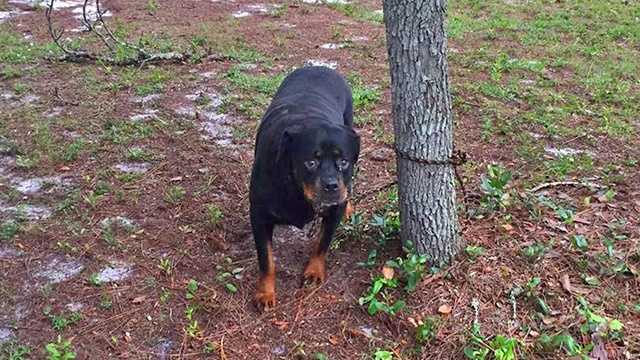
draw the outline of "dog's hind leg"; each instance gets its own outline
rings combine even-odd
[[[321,284],[326,278],[326,254],[328,250],[336,229],[345,211],[345,205],[341,205],[330,209],[326,215],[322,219],[321,227],[316,233],[316,239],[312,253],[304,271],[303,280]]]
[[[274,225],[270,224],[257,223],[252,217],[252,227],[255,244],[258,256],[259,270],[259,276],[255,296],[256,305],[260,307],[267,308],[275,306],[275,282],[276,278],[275,269],[275,264],[273,256],[272,240]]]

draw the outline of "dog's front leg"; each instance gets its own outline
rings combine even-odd
[[[326,278],[326,254],[329,248],[335,232],[339,223],[345,212],[345,204],[331,208],[322,218],[320,228],[315,231],[313,235],[315,236],[314,243],[310,258],[304,271],[303,280],[315,283],[322,283]]]
[[[274,224],[270,223],[261,223],[259,220],[252,216],[251,222],[254,239],[258,257],[259,269],[259,276],[254,299],[257,306],[266,309],[275,306],[275,282],[276,278],[275,269],[275,262],[273,257],[272,240]]]

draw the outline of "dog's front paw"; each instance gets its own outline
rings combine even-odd
[[[275,295],[275,276],[271,275],[266,275],[261,278],[258,282],[255,295],[254,296],[254,300],[258,308],[264,310],[275,307],[276,302]]]
[[[326,278],[326,271],[325,260],[324,256],[314,256],[310,258],[310,259],[304,271],[304,281],[318,284],[324,282]]]

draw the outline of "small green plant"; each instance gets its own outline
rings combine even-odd
[[[201,335],[201,331],[198,324],[198,321],[194,319],[195,312],[198,311],[196,307],[192,305],[188,305],[185,311],[185,316],[188,321],[187,327],[183,330],[187,335],[192,338],[196,338]]]
[[[405,258],[399,257],[394,260],[387,261],[386,265],[392,268],[399,269],[403,280],[405,284],[404,290],[408,292],[412,292],[416,289],[418,282],[422,279],[427,261],[426,255],[421,255],[417,254],[412,244],[408,242],[403,248],[406,254]]]
[[[18,232],[20,228],[19,223],[14,220],[7,220],[0,224],[0,240],[7,241],[7,240],[11,240]]]
[[[28,85],[21,83],[16,83],[14,86],[14,90],[15,94],[19,96],[24,94],[25,93],[30,90],[30,87]]]
[[[439,320],[435,317],[428,317],[423,320],[419,322],[416,328],[416,334],[415,339],[418,344],[426,344],[434,340],[437,334],[439,325]]]
[[[103,294],[101,297],[99,305],[101,309],[107,310],[111,309],[113,304],[112,298],[107,294]]]
[[[544,301],[543,297],[538,290],[542,280],[538,277],[533,277],[523,286],[517,286],[513,288],[510,292],[510,296],[514,302],[515,298],[522,295],[530,302],[534,304],[539,312],[545,315],[549,315],[552,311],[548,304]]]
[[[184,197],[186,193],[185,189],[181,186],[177,185],[170,187],[165,194],[165,201],[166,201],[171,204],[176,204],[180,202]]]
[[[486,252],[485,248],[481,246],[476,246],[470,245],[465,248],[465,252],[470,259],[475,259],[485,254]]]
[[[146,150],[142,148],[138,147],[132,147],[127,149],[126,154],[125,154],[128,160],[133,161],[146,161],[151,159],[152,155]]]
[[[31,169],[35,167],[37,165],[38,161],[38,157],[34,156],[33,157],[26,155],[22,155],[20,154],[16,156],[16,160],[15,163],[17,167],[24,169]]]
[[[62,156],[63,161],[69,163],[67,162],[72,162],[76,160],[83,149],[86,143],[81,139],[76,139],[75,141],[65,147]]]
[[[507,188],[512,176],[511,172],[498,165],[488,165],[487,170],[487,174],[482,176],[480,187],[484,194],[481,200],[482,206],[490,210],[506,209],[510,204],[510,194]]]
[[[92,273],[88,279],[88,282],[93,286],[98,287],[102,286],[102,282],[100,279],[100,274],[98,273]]]
[[[224,217],[224,215],[222,211],[217,205],[213,204],[207,204],[205,205],[207,217],[207,222],[208,226],[212,228],[216,228]]]
[[[374,360],[393,360],[393,352],[385,350],[378,349],[374,352],[373,359]]]
[[[187,290],[185,296],[186,299],[190,300],[195,298],[197,290],[198,290],[198,282],[191,278],[187,284]]]
[[[364,236],[365,224],[363,215],[361,212],[357,212],[352,214],[350,218],[346,221],[342,222],[339,228],[339,235],[341,238],[359,240]]]
[[[536,242],[530,245],[526,246],[522,249],[522,254],[526,257],[528,261],[532,263],[536,262],[542,258],[545,254],[547,252],[547,248],[545,244]]]
[[[76,354],[77,353],[73,352],[72,345],[70,340],[63,340],[59,334],[55,343],[49,343],[45,346],[45,350],[47,354],[47,360],[72,360],[76,358]]]
[[[77,323],[82,319],[82,315],[78,312],[73,312],[69,315],[61,314],[56,315],[50,313],[50,309],[45,308],[44,312],[46,316],[50,319],[51,323],[53,329],[57,331],[64,331],[68,327]]]
[[[578,356],[583,359],[592,349],[592,345],[583,346],[572,337],[568,332],[564,331],[555,335],[551,336],[547,334],[542,334],[537,341],[536,347],[543,352],[551,352],[563,349],[568,356]]]
[[[156,0],[147,0],[147,6],[146,4],[147,11],[151,14],[155,14],[155,13],[158,9],[158,5]]]
[[[236,286],[233,282],[233,280],[241,280],[243,276],[242,273],[245,269],[241,267],[230,268],[233,263],[232,259],[225,256],[223,265],[217,265],[216,269],[218,272],[216,276],[216,280],[223,285],[226,290],[230,293],[236,293],[238,290]]]
[[[581,333],[589,335],[596,333],[603,337],[608,338],[610,337],[620,339],[622,336],[622,331],[624,327],[623,323],[616,319],[610,319],[604,316],[598,314],[593,311],[586,300],[580,296],[578,299],[578,313],[583,317],[584,322],[580,327]]]
[[[402,300],[395,301],[392,305],[388,305],[391,301],[391,297],[385,290],[388,288],[398,288],[398,279],[394,278],[386,278],[383,276],[378,276],[373,281],[372,285],[358,301],[361,306],[368,304],[367,312],[373,316],[380,312],[383,312],[393,316],[405,307],[405,302]]]
[[[170,276],[172,272],[173,265],[170,259],[166,258],[161,258],[158,267],[159,268],[164,272],[166,276]]]
[[[583,252],[587,251],[589,247],[588,241],[584,235],[581,235],[577,234],[572,236],[572,244],[579,250]]]
[[[490,341],[481,334],[480,327],[476,322],[472,327],[467,345],[464,349],[464,353],[467,358],[473,360],[484,360],[488,358],[489,354],[492,354],[495,360],[517,360],[517,349],[518,341],[514,338],[509,338],[502,335],[497,335]]]
[[[28,346],[19,344],[15,342],[11,341],[0,344],[0,359],[13,360],[23,360],[28,358],[31,350]]]

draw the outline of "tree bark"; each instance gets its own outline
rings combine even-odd
[[[397,164],[401,226],[401,236],[404,242],[411,241],[419,253],[427,255],[433,264],[442,265],[450,262],[462,246],[462,239],[459,235],[455,198],[454,168],[449,164],[453,151],[453,126],[446,54],[447,41],[445,27],[446,0],[384,0],[384,13],[390,69],[395,139],[397,151]]]

